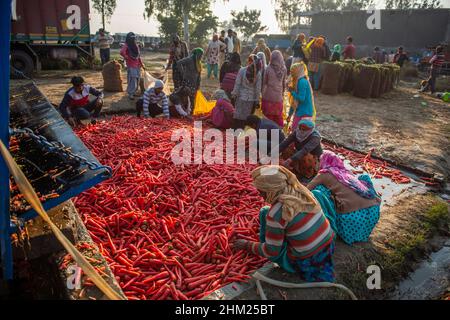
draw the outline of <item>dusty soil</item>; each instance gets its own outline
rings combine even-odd
[[[318,112],[318,125],[321,132],[324,136],[346,146],[350,146],[362,151],[367,151],[373,148],[377,154],[407,166],[431,173],[436,173],[448,180],[450,172],[450,113],[450,106],[439,100],[427,95],[413,96],[417,95],[416,83],[406,82],[401,82],[400,87],[378,99],[360,99],[347,94],[332,96],[318,94],[315,102]]]
[[[402,82],[399,88],[381,98],[364,100],[347,94],[328,96],[318,93],[315,102],[318,113],[318,128],[324,136],[341,144],[363,151],[367,151],[374,148],[377,154],[405,165],[449,178],[450,158],[450,106],[425,94],[415,98],[416,93],[415,82]],[[425,251],[432,249],[429,241],[413,238],[423,227],[422,221],[426,211],[436,203],[436,197],[416,195],[401,200],[393,207],[385,207],[382,213],[381,219],[369,243],[350,247],[338,241],[335,256],[335,261],[338,281],[349,287],[361,298],[375,298],[384,297],[393,286],[413,268],[414,260],[424,256]],[[88,70],[78,71],[43,71],[35,80],[41,90],[54,105],[59,104],[65,91],[70,87],[69,82],[72,76],[81,74],[90,85],[102,89],[103,83],[101,72]],[[269,299],[316,299],[323,298],[346,299],[347,295],[333,289],[312,290],[280,290],[264,284],[264,288]],[[128,100],[125,93],[105,93],[105,113],[134,112],[134,102]],[[382,267],[383,282],[381,291],[370,291],[366,289],[367,267],[375,263]],[[167,54],[146,54],[144,61],[153,74],[164,75],[163,67]],[[206,80],[204,74],[202,82],[202,89],[208,97],[218,88],[218,80]],[[296,277],[276,270],[269,277],[286,281],[297,281]],[[260,299],[254,289],[243,295],[238,299]],[[25,81],[13,80],[10,86],[17,86]],[[123,78],[126,83],[126,75],[124,71]],[[113,58],[118,57],[115,51]]]
[[[388,297],[397,283],[411,271],[424,255],[441,247],[445,241],[445,238],[433,237],[439,234],[448,236],[448,223],[429,226],[429,209],[437,205],[442,205],[442,201],[429,194],[411,196],[401,199],[393,207],[384,207],[380,220],[368,243],[361,243],[349,246],[339,240],[336,243],[336,249],[333,258],[335,266],[337,281],[352,290],[359,299],[382,299]],[[269,300],[349,299],[348,294],[340,290],[332,288],[320,289],[282,289],[263,283],[263,290]],[[378,265],[381,270],[381,290],[368,290],[366,283],[368,278],[367,269],[370,265]],[[301,283],[300,279],[294,274],[289,274],[280,269],[275,269],[267,277],[286,282]],[[239,300],[259,300],[260,296],[254,287],[237,298]],[[447,206],[447,211],[442,213],[447,216],[447,222],[450,217],[450,212]],[[427,227],[431,228],[423,232]]]
[[[319,93],[315,93],[315,102],[318,114],[318,128],[325,137],[335,141],[340,144],[366,152],[373,148],[376,154],[404,165],[422,170],[430,173],[434,173],[448,180],[450,173],[450,118],[450,106],[439,100],[427,95],[421,95],[417,97],[417,79],[410,82],[402,82],[398,88],[378,99],[360,99],[347,94],[329,96]],[[36,77],[36,81],[42,91],[54,105],[59,104],[64,93],[69,87],[70,78],[75,75],[80,75],[85,78],[86,82],[102,90],[103,82],[101,71],[81,70],[79,71],[44,71]],[[134,102],[129,100],[124,93],[106,93],[104,113],[112,113],[135,112]],[[163,67],[166,62],[167,54],[144,53],[144,59],[145,63],[152,74],[162,77],[166,74]],[[208,98],[218,87],[218,80],[212,79],[207,81],[205,73],[202,80],[202,90]],[[12,86],[20,85],[23,81],[11,81]],[[118,59],[118,51],[113,51],[112,57]],[[167,72],[170,90],[171,72]],[[126,73],[123,72],[124,84],[126,81]]]

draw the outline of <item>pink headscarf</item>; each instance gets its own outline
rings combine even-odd
[[[324,151],[321,157],[320,162],[320,169],[319,173],[330,173],[341,183],[350,188],[363,197],[369,199],[374,199],[377,195],[372,185],[365,181],[359,179],[348,170],[346,169],[343,161],[334,153],[330,151]]]
[[[279,80],[282,80],[283,77],[287,72],[282,53],[278,50],[276,50],[272,52],[272,53],[270,62],[269,67],[270,68],[274,71],[276,75]]]

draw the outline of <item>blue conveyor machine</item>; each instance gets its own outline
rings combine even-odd
[[[10,151],[41,198],[45,209],[49,210],[74,197],[111,177],[113,171],[108,167],[102,166],[64,120],[56,109],[46,98],[34,83],[30,83],[10,90]],[[14,233],[29,220],[34,218],[38,215],[25,201],[11,179],[10,196],[10,214],[12,218],[8,232],[2,232],[1,237],[3,242],[11,243],[10,236]],[[11,256],[5,260],[2,259],[3,270],[9,270],[5,274],[11,275],[12,261]]]

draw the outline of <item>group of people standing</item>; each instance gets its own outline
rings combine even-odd
[[[220,89],[214,93],[216,104],[210,117],[214,125],[223,129],[252,127],[259,133],[263,130],[279,130],[278,152],[284,160],[280,166],[262,166],[252,173],[255,186],[270,206],[262,208],[260,212],[261,229],[259,242],[236,240],[234,246],[265,257],[277,263],[288,272],[296,272],[306,281],[335,281],[334,269],[332,259],[337,235],[348,245],[367,240],[379,219],[381,201],[368,176],[356,177],[344,164],[338,155],[323,149],[321,136],[315,124],[316,113],[313,90],[315,73],[320,72],[320,57],[326,56],[328,51],[325,39],[321,37],[304,41],[304,36],[300,36],[294,50],[294,58],[288,68],[281,52],[277,50],[271,51],[263,39],[259,40],[243,67],[235,34],[231,31],[223,42],[218,35],[214,35],[206,50],[199,48],[190,51],[186,43],[177,36],[173,37],[167,69],[172,69],[174,92],[168,96],[163,92],[164,82],[157,80],[154,86],[145,91],[144,97],[137,102],[137,112],[147,117],[163,116],[167,118],[178,117],[190,118],[195,101],[195,94],[200,87],[202,63],[205,57],[208,67],[208,76],[214,75],[220,81]],[[144,68],[135,36],[130,32],[121,53],[127,64],[129,86],[127,92],[132,100],[139,83],[140,69]],[[82,79],[74,79],[74,89],[68,92],[64,106],[66,111],[69,100],[94,94],[99,98],[89,108],[97,114],[101,108],[101,93],[83,83]],[[290,106],[289,113],[285,115],[285,100],[286,92]],[[261,107],[264,118],[256,117],[255,109]],[[293,123],[286,137],[283,129],[288,123]],[[269,144],[270,153],[275,152],[275,146]],[[220,57],[225,52],[223,64]]]

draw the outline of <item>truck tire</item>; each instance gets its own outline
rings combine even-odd
[[[10,62],[11,66],[11,77],[20,79],[23,78],[21,74],[16,71],[18,71],[24,74],[25,76],[30,77],[32,76],[34,69],[34,64],[33,60],[29,54],[24,51],[20,50],[15,50],[11,52],[11,58]]]

